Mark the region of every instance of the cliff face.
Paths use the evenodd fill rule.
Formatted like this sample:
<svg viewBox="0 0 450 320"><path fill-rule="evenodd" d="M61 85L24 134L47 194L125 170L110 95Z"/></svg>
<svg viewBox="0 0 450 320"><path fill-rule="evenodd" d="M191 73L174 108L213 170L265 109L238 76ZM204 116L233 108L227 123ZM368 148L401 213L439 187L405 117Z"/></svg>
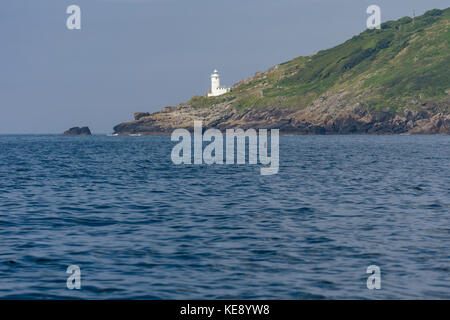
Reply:
<svg viewBox="0 0 450 320"><path fill-rule="evenodd" d="M279 129L283 133L310 134L350 134L354 133L393 134L399 133L450 134L450 113L441 109L450 107L450 97L443 102L435 104L425 104L413 110L405 108L401 113L394 113L389 109L377 111L368 110L359 103L349 104L345 103L341 108L337 108L340 95L336 96L327 96L305 109L300 110L290 107L269 107L251 108L244 111L235 109L228 103L217 104L213 108L205 109L190 105L173 107L167 107L160 111L134 121L122 123L114 127L114 131L119 134L159 134L170 133L177 128L185 128L192 130L194 120L202 120L204 128L217 128L221 130L236 128L254 128Z"/></svg>
<svg viewBox="0 0 450 320"><path fill-rule="evenodd" d="M153 114L142 112L135 113L135 121L122 123L114 127L115 133L122 134L138 133L146 134L170 133L177 128L192 128L194 120L202 120L204 128L213 127L220 129L237 128L279 128L282 133L317 134L378 133L450 133L450 8L445 10L433 10L414 20L407 18L384 23L381 30L368 30L337 47L319 52L311 56L297 58L255 75L236 84L230 93L215 98L193 97L189 102L166 108Z"/></svg>

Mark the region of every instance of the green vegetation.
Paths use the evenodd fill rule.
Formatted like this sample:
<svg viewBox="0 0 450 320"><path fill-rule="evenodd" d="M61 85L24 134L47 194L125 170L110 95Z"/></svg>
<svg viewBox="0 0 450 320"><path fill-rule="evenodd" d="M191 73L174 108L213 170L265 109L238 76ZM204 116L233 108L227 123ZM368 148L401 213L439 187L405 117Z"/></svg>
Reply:
<svg viewBox="0 0 450 320"><path fill-rule="evenodd" d="M212 98L194 97L187 103L203 107L207 107L216 104L229 101L236 107L242 109L261 106L290 106L300 108L306 107L324 93L344 90L351 93L354 98L364 94L360 99L364 106L371 108L389 108L394 111L406 105L412 100L421 101L442 99L447 96L446 90L450 90L450 8L443 10L434 9L414 19L407 17L394 21L383 23L380 30L367 30L338 46L307 57L299 57L270 69L245 82L236 85L231 93Z"/></svg>

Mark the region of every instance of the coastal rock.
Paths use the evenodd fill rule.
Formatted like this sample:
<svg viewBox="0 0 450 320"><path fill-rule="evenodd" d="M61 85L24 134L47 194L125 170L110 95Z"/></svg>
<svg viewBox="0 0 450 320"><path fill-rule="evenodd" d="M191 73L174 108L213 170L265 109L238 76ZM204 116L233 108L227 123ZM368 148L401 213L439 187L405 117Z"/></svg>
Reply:
<svg viewBox="0 0 450 320"><path fill-rule="evenodd" d="M311 106L300 110L290 107L277 107L271 106L257 107L241 110L233 107L231 103L221 103L209 108L202 108L190 105L181 105L177 107L167 107L162 110L130 122L124 122L114 127L114 132L121 135L134 134L169 134L177 128L184 128L192 131L193 121L198 120L203 122L203 128L233 129L263 128L267 129L278 128L281 133L306 134L397 134L401 133L442 134L450 134L450 115L446 112L438 112L427 104L413 111L406 109L400 114L387 110L375 110L368 108L363 108L361 103L355 102L343 93L317 99Z"/></svg>
<svg viewBox="0 0 450 320"><path fill-rule="evenodd" d="M91 131L90 131L89 127L73 127L63 133L63 135L91 135Z"/></svg>
<svg viewBox="0 0 450 320"><path fill-rule="evenodd" d="M139 120L144 117L150 116L150 113L148 112L135 112L134 115L135 120Z"/></svg>

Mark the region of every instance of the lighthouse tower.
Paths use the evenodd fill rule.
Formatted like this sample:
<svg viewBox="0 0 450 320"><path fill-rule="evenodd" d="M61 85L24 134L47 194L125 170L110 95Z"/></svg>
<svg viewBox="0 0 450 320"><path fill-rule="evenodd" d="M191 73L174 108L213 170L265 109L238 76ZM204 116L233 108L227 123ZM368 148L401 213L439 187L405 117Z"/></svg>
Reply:
<svg viewBox="0 0 450 320"><path fill-rule="evenodd" d="M219 96L228 92L230 92L230 88L223 86L221 88L220 83L220 77L217 70L213 70L215 71L211 74L211 88L208 92L207 96L210 97Z"/></svg>
<svg viewBox="0 0 450 320"><path fill-rule="evenodd" d="M216 92L219 88L220 86L220 77L217 70L214 70L213 74L211 74L211 90L212 92Z"/></svg>

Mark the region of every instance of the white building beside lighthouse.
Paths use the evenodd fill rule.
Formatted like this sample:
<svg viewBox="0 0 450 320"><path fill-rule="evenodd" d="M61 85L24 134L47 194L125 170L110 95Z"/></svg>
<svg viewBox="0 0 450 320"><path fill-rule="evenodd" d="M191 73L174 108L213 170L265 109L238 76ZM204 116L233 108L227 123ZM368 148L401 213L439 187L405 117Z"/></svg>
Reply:
<svg viewBox="0 0 450 320"><path fill-rule="evenodd" d="M211 89L208 91L207 96L210 97L220 96L221 95L229 92L232 90L228 87L224 86L220 86L220 77L217 70L214 70L213 74L211 74Z"/></svg>

